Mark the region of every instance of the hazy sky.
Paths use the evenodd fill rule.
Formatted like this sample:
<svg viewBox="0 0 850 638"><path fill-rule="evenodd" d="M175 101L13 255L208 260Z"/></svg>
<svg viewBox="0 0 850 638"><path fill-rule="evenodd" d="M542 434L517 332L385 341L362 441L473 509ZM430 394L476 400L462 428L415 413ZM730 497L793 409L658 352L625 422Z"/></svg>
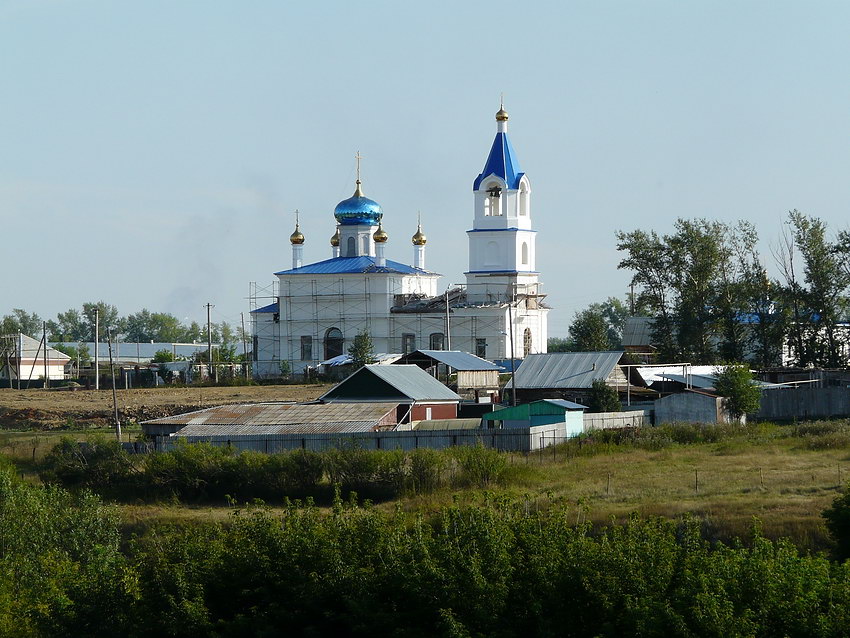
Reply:
<svg viewBox="0 0 850 638"><path fill-rule="evenodd" d="M384 207L388 257L410 264L418 209L428 238L426 266L444 274L441 286L463 280L472 215L472 181L483 167L495 130L494 114L504 91L512 141L532 185L532 220L538 234L538 265L550 305L550 335L563 336L576 310L627 290L630 274L618 270L614 231L642 228L668 232L677 216L754 221L761 235L766 262L789 208L823 218L833 230L847 228L850 156L850 2L711 1L403 2L155 2L0 0L0 238L5 249L0 278L0 315L19 306L47 318L89 300L105 299L126 315L145 307L201 321L207 301L216 305L212 320L236 322L248 306L249 281L267 284L292 262L288 237L301 210L307 262L330 258L334 205L352 193L356 150L362 152L364 191Z"/></svg>

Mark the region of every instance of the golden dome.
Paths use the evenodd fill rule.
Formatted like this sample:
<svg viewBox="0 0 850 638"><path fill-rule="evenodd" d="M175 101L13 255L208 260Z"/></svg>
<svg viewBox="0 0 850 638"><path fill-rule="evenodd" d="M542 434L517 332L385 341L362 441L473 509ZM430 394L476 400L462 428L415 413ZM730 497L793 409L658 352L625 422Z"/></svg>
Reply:
<svg viewBox="0 0 850 638"><path fill-rule="evenodd" d="M331 238L330 241L331 246L335 247L339 247L340 243L340 232L338 226L335 233Z"/></svg>
<svg viewBox="0 0 850 638"><path fill-rule="evenodd" d="M425 245L427 241L427 236L422 232L421 225L422 224L418 224L417 232L413 235L412 240L413 245L420 246Z"/></svg>
<svg viewBox="0 0 850 638"><path fill-rule="evenodd" d="M386 243L388 239L387 233L382 229L382 225L379 224L378 228L373 235L373 238L376 243Z"/></svg>
<svg viewBox="0 0 850 638"><path fill-rule="evenodd" d="M508 114L504 109L502 106L496 114L495 119L498 121L506 121L509 119Z"/></svg>
<svg viewBox="0 0 850 638"><path fill-rule="evenodd" d="M299 225L300 224L296 223L296 227L294 232L290 236L290 240L291 244L296 245L300 245L304 244L305 239L304 235L300 232Z"/></svg>

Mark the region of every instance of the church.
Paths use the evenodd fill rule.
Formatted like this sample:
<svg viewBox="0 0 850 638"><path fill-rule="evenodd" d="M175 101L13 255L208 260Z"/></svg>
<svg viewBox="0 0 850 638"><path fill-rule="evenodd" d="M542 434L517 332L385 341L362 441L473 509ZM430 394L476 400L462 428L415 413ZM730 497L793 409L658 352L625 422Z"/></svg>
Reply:
<svg viewBox="0 0 850 638"><path fill-rule="evenodd" d="M254 377L276 377L284 370L298 375L326 360L347 352L357 333L369 333L376 353L408 353L418 349L467 351L493 361L547 352L547 312L535 263L535 232L531 222L531 186L527 175L523 173L508 135L508 115L502 106L496 114L497 131L482 171L475 179L472 228L468 230L469 262L465 285L441 290L438 284L439 274L426 268L426 237L420 223L412 237L412 265L388 259L385 252L390 242L382 224L383 211L379 203L365 195L358 168L354 195L338 203L334 210L336 228L330 239L330 259L305 265L303 255L307 241L298 224L290 237L292 252L291 268L275 273L277 279L265 297L256 287L251 292Z"/></svg>

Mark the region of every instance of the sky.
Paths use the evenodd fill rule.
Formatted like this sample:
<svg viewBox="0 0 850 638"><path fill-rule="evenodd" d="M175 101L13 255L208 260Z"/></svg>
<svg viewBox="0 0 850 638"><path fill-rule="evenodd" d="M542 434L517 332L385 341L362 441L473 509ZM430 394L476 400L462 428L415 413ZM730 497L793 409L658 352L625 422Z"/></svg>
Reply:
<svg viewBox="0 0 850 638"><path fill-rule="evenodd" d="M330 258L334 205L353 193L356 151L361 153L364 192L383 206L388 258L410 263L418 210L427 236L426 266L443 274L440 287L463 281L473 212L472 182L483 167L496 130L494 116L503 93L511 140L532 186L532 222L538 233L537 264L550 307L549 336L565 336L576 310L627 292L631 274L618 268L615 231L640 229L669 232L678 217L754 222L767 267L789 209L823 218L833 232L847 228L850 159L849 2L669 1L443 2L289 2L0 0L0 236L5 253L0 274L0 316L20 307L47 318L88 301L105 300L125 315L145 308L203 322L206 302L213 303L212 320L237 324L249 307L250 282L269 287L275 272L290 268L294 210L300 210L306 263Z"/></svg>

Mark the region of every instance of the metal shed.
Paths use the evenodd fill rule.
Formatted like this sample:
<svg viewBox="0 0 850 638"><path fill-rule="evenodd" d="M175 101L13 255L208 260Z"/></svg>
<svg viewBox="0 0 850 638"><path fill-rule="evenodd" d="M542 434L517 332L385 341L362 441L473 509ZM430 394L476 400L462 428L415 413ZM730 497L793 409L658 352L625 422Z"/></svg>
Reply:
<svg viewBox="0 0 850 638"><path fill-rule="evenodd" d="M570 401L554 399L544 399L495 411L486 415L482 419L485 427L524 428L553 424L565 424L565 437L574 436L583 432L583 412L587 407Z"/></svg>

